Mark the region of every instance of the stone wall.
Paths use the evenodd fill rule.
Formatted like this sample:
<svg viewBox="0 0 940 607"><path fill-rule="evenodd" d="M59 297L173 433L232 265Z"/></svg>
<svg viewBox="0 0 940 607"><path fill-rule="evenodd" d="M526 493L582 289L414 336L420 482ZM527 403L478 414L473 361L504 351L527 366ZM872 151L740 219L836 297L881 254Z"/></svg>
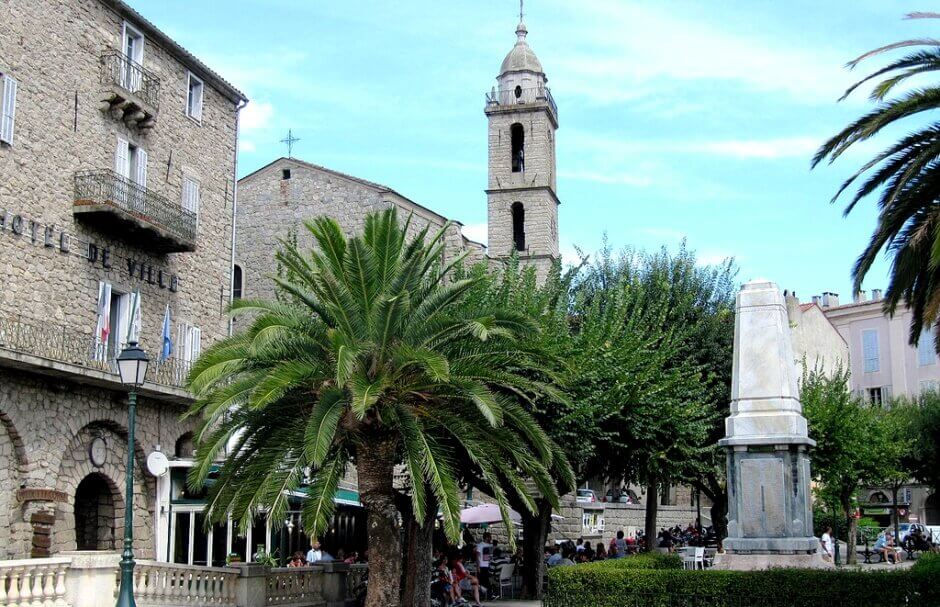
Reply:
<svg viewBox="0 0 940 607"><path fill-rule="evenodd" d="M101 109L101 54L121 46L122 19L101 0L11 0L2 7L4 27L0 29L0 71L18 79L14 145L0 145L0 215L8 218L0 232L1 310L39 321L52 321L88 331L94 331L99 280L108 281L125 293L139 288L142 294L143 346L156 349L165 308L169 303L175 320L200 325L205 344L226 335L227 321L221 312L230 288L236 113L235 104L207 84L201 124L184 115L188 69L152 40L146 39L143 64L160 78L159 110L155 127L147 131L130 128ZM73 218L74 174L81 170L113 169L118 135L148 151L148 189L180 205L183 174L199 180L201 194L196 252L159 255L112 231L104 231ZM67 255L10 230L13 215L72 234L71 251ZM128 258L179 277L179 290L174 292L128 274ZM112 268L87 260L87 241L109 249Z"/></svg>
<svg viewBox="0 0 940 607"><path fill-rule="evenodd" d="M30 375L0 368L0 409L6 422L0 432L0 520L8 523L0 526L0 558L26 558L33 549L34 529L46 524L43 517L51 515L50 546L52 552L75 549L74 520L75 492L80 482L91 473L103 476L115 492L115 529L119 541L122 532L127 435L127 398L124 392L82 386L62 380ZM135 550L140 556L151 557L153 553L153 515L155 483L146 471L146 455L160 445L170 456L178 438L195 428L195 420L180 421L181 408L140 398L136 427L135 492ZM101 469L92 465L89 454L90 442L97 436L105 438L107 454ZM14 449L11 436L19 437L23 449Z"/></svg>
<svg viewBox="0 0 940 607"><path fill-rule="evenodd" d="M243 297L274 297L274 284L270 277L277 274L277 264L274 258L280 239L292 234L303 251L313 247L313 238L303 223L320 216L328 216L336 220L348 235L361 233L366 215L395 205L399 208L401 221L413 216L409 232L412 236L424 227L430 225L432 234L446 223L446 219L385 187L294 159L281 158L239 181L239 197L237 219L236 263L243 269ZM463 238L459 224L451 224L445 236L445 255L448 259L467 250L471 262L484 258L480 246ZM290 179L284 179L284 170L290 170Z"/></svg>

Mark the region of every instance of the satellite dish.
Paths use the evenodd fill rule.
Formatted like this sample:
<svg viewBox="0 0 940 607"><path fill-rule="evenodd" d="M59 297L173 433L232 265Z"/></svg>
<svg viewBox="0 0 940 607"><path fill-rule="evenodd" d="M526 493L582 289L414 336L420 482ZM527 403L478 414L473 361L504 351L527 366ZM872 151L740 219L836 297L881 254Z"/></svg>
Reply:
<svg viewBox="0 0 940 607"><path fill-rule="evenodd" d="M158 477L163 476L167 471L169 467L169 461L165 454L159 451L154 451L147 457L147 464L148 470L153 476Z"/></svg>

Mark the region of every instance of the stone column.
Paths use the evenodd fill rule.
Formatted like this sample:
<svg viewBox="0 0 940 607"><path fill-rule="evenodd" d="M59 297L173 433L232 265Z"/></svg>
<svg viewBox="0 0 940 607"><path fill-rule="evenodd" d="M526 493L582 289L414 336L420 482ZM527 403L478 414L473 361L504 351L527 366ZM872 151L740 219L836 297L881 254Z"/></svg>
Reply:
<svg viewBox="0 0 940 607"><path fill-rule="evenodd" d="M727 449L728 535L724 543L726 553L716 560L716 567L737 569L757 569L775 566L823 567L828 566L818 553L818 541L814 536L809 490L810 464L807 449L815 444L809 437L798 394L798 374L794 362L786 304L777 286L770 281L758 280L745 284L737 296L733 365L731 415L726 419L726 437L718 443Z"/></svg>
<svg viewBox="0 0 940 607"><path fill-rule="evenodd" d="M71 557L71 563L66 578L67 596L72 607L97 607L114 604L117 587L117 576L120 554L113 552L91 551L63 551L58 556Z"/></svg>
<svg viewBox="0 0 940 607"><path fill-rule="evenodd" d="M236 582L236 604L240 607L264 607L267 603L267 596L266 577L268 569L257 563L237 563L230 566L239 570L239 576Z"/></svg>

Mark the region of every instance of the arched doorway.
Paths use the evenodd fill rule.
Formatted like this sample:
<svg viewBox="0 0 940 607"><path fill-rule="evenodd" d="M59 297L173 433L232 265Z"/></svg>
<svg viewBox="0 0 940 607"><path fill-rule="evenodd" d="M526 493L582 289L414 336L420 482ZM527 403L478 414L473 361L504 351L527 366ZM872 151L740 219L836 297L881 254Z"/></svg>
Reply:
<svg viewBox="0 0 940 607"><path fill-rule="evenodd" d="M105 477L98 473L91 473L81 481L76 489L74 506L76 550L113 550L115 546L115 495Z"/></svg>

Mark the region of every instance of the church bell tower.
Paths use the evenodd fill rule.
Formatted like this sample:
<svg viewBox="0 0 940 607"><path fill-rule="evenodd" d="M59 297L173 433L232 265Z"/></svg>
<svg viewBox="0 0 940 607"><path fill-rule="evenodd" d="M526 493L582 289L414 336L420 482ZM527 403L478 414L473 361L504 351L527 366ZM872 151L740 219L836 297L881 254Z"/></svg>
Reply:
<svg viewBox="0 0 940 607"><path fill-rule="evenodd" d="M523 264L534 265L539 279L543 281L553 263L559 256L557 210L560 203L556 193L555 133L558 127L557 107L547 86L547 78L538 59L526 41L527 30L520 13L520 22L516 29L517 41L502 63L496 86L487 96L485 111L488 121L488 255L496 259L505 259L516 253Z"/></svg>

